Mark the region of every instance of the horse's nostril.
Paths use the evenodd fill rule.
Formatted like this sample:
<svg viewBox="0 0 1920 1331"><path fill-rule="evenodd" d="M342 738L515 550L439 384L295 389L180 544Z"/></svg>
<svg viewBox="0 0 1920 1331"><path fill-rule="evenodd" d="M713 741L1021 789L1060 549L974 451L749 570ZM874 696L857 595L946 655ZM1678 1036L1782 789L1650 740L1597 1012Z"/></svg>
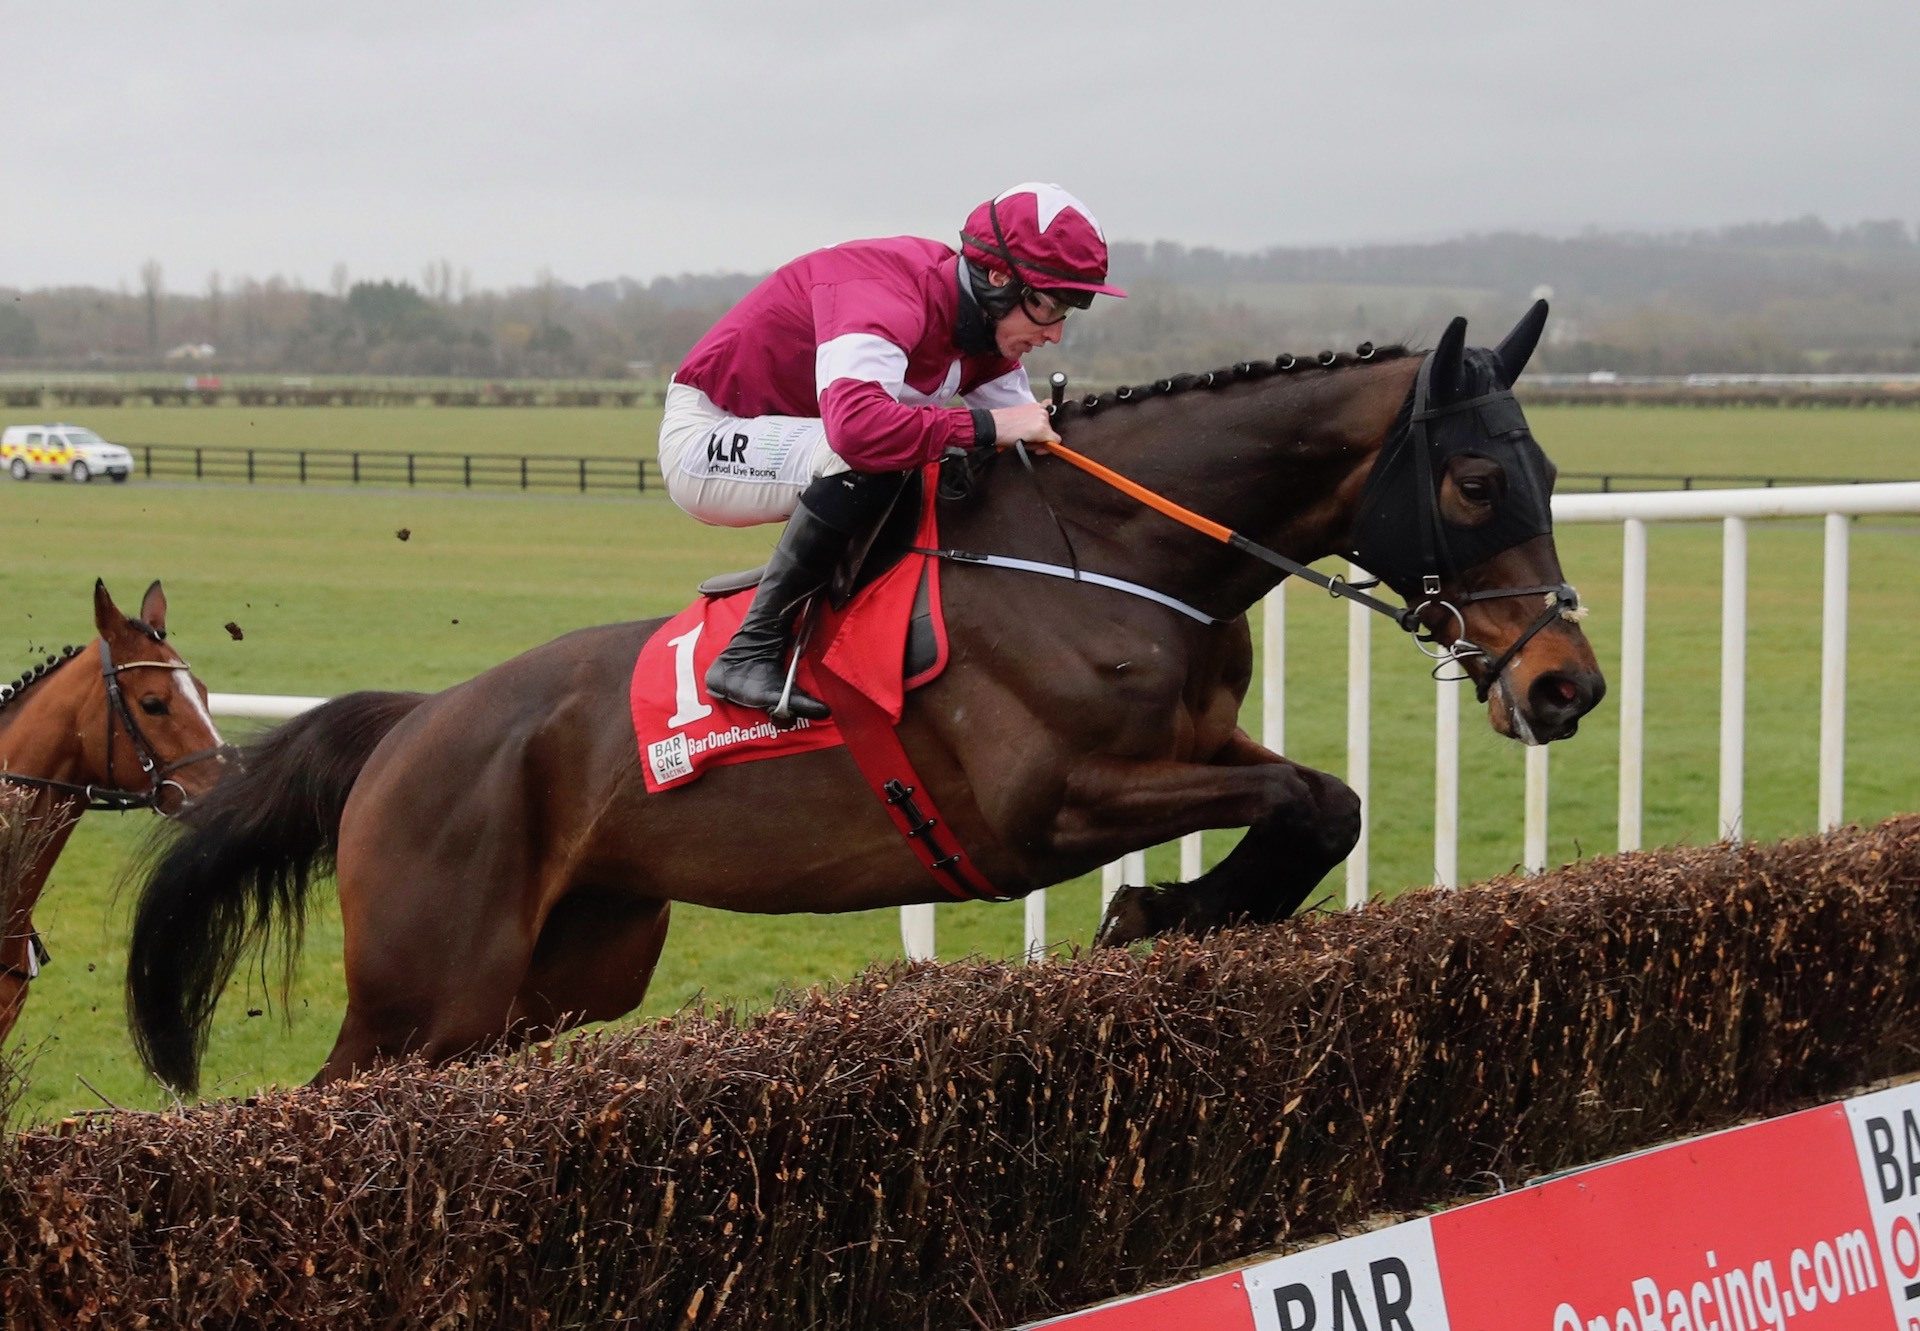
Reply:
<svg viewBox="0 0 1920 1331"><path fill-rule="evenodd" d="M1538 678L1530 691L1533 707L1542 718L1573 719L1584 713L1588 706L1588 693L1579 677L1559 672L1550 672Z"/></svg>

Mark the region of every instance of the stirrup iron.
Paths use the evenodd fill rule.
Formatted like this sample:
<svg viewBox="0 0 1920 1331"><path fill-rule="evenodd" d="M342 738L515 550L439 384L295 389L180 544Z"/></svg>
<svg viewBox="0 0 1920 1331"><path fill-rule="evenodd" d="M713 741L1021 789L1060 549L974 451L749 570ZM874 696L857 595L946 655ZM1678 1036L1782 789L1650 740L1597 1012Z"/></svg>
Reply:
<svg viewBox="0 0 1920 1331"><path fill-rule="evenodd" d="M804 598L796 615L796 628L793 647L779 699L768 712L775 726L783 730L793 728L797 720L791 709L791 697L796 683L798 666L810 639L814 621L812 613L818 592Z"/></svg>

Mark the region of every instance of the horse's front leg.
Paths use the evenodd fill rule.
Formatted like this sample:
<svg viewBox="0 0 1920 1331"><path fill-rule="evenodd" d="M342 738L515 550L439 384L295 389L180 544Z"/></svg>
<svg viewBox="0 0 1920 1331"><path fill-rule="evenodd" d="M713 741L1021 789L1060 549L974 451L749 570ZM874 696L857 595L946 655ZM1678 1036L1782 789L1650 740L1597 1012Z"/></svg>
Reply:
<svg viewBox="0 0 1920 1331"><path fill-rule="evenodd" d="M1237 847L1210 872L1187 884L1125 886L1112 901L1098 937L1102 943L1121 944L1168 932L1204 933L1234 923L1273 921L1291 914L1356 844L1361 826L1359 797L1338 778L1283 758L1237 730L1211 764L1099 760L1086 766L1070 784L1059 827L1061 834L1111 837L1124 829L1133 844L1153 844L1207 828L1245 826L1249 829Z"/></svg>

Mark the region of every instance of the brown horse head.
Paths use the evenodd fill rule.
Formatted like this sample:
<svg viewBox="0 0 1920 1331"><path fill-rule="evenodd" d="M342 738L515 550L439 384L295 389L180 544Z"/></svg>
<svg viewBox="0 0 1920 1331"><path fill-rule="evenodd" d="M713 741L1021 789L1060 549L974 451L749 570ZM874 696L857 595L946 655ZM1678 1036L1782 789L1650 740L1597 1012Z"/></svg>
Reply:
<svg viewBox="0 0 1920 1331"><path fill-rule="evenodd" d="M137 620L120 611L101 581L94 589L95 642L51 655L0 691L0 787L10 792L0 846L0 1040L5 1038L24 1004L26 988L46 954L32 925L32 911L79 814L90 808L121 809L148 807L171 815L208 791L223 773L228 755L208 713L206 691L165 638L166 599L158 581L147 590Z"/></svg>
<svg viewBox="0 0 1920 1331"><path fill-rule="evenodd" d="M1465 346L1466 319L1456 318L1417 371L1411 392L1371 468L1354 526L1352 556L1401 595L1418 617L1439 658L1458 665L1472 681L1496 732L1529 743L1545 743L1575 734L1578 720L1604 697L1605 683L1579 622L1583 613L1577 594L1562 575L1553 538L1550 500L1557 471L1536 442L1511 390L1540 336L1548 308L1539 300L1494 350Z"/></svg>
<svg viewBox="0 0 1920 1331"><path fill-rule="evenodd" d="M151 792L155 810L169 815L210 789L220 779L230 751L220 737L208 707L208 692L166 636L167 600L159 580L146 590L137 619L117 608L103 581L95 581L94 614L98 640L83 653L96 674L71 724L80 744L86 780L118 791ZM85 674L85 666L70 667Z"/></svg>
<svg viewBox="0 0 1920 1331"><path fill-rule="evenodd" d="M1098 482L1062 477L1058 488L1082 517L1083 542L1103 541L1099 566L1166 590L1195 594L1204 610L1227 619L1246 612L1281 579L1280 564L1250 552L1255 544L1299 567L1336 554L1351 558L1405 600L1401 627L1421 630L1425 649L1472 680L1496 732L1533 744L1566 738L1604 694L1605 682L1579 624L1579 599L1562 575L1553 540L1550 501L1556 470L1535 442L1512 389L1545 327L1546 302L1537 302L1495 349L1468 347L1465 319L1455 319L1425 356L1397 348L1243 363L1204 375L1184 375L1070 404L1055 419L1068 442L1147 488L1248 539L1249 544L1199 546L1194 535ZM1003 480L996 483L1000 529L972 539L977 545L1011 544L1023 530L1043 546L1054 529L1041 512Z"/></svg>

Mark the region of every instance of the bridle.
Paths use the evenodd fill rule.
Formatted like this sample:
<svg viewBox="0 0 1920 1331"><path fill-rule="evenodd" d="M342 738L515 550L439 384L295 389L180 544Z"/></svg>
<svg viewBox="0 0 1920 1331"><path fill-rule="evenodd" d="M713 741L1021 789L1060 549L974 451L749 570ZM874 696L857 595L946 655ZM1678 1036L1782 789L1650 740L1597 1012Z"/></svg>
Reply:
<svg viewBox="0 0 1920 1331"><path fill-rule="evenodd" d="M1433 446L1428 434L1428 422L1491 406L1516 405L1510 387L1438 407L1428 406L1434 353L1428 352L1417 374L1406 442L1414 460L1414 484L1425 501L1417 506L1420 514L1420 593L1425 599L1406 612L1386 611L1414 636L1421 652L1436 662L1435 679L1449 662L1463 664L1475 657L1486 663L1475 686L1476 700L1484 704L1509 665L1537 634L1558 619L1576 621L1583 613L1577 590L1566 582L1474 591L1450 601L1441 598L1441 569L1447 561L1439 507L1439 491L1433 472ZM1544 596L1544 609L1518 638L1496 656L1466 637L1463 607L1473 603L1522 596ZM1457 631L1451 644L1441 644L1435 627L1424 617L1429 610L1452 616ZM1353 559L1364 567L1376 566L1358 547ZM1383 447L1375 462L1376 469L1388 451ZM1368 599L1376 610L1384 604Z"/></svg>
<svg viewBox="0 0 1920 1331"><path fill-rule="evenodd" d="M81 799L83 810L127 811L146 807L166 815L163 799L168 786L179 793L184 803L188 792L172 775L191 765L212 759L225 761L239 756L237 747L222 743L164 763L138 724L118 679L123 672L152 668L192 672L186 661L139 660L116 664L106 639L99 640L102 678L108 701L104 717L107 780L114 770L116 714L129 737L137 762L148 783L145 789L120 788L102 784L69 782L0 770L0 780ZM154 641L162 640L155 630Z"/></svg>
<svg viewBox="0 0 1920 1331"><path fill-rule="evenodd" d="M162 802L167 786L179 792L185 804L186 791L171 775L195 763L212 759L225 760L238 756L238 748L224 743L163 763L136 721L118 677L124 672L152 668L192 672L186 661L141 660L115 664L105 638L99 641L102 677L109 704L104 714L106 758L105 771L110 781L113 770L116 713L125 729L141 770L149 782L144 791L70 782L0 770L0 781L83 800L82 810L126 811L146 807L167 816ZM26 967L0 962L0 979L33 980L52 957L35 929L27 933L28 959ZM154 642L163 640L157 630L152 631Z"/></svg>
<svg viewBox="0 0 1920 1331"><path fill-rule="evenodd" d="M30 928L26 936L28 947L28 959L26 967L18 966L8 963L0 963L0 980L15 979L25 983L32 981L51 960L51 955L37 931Z"/></svg>

